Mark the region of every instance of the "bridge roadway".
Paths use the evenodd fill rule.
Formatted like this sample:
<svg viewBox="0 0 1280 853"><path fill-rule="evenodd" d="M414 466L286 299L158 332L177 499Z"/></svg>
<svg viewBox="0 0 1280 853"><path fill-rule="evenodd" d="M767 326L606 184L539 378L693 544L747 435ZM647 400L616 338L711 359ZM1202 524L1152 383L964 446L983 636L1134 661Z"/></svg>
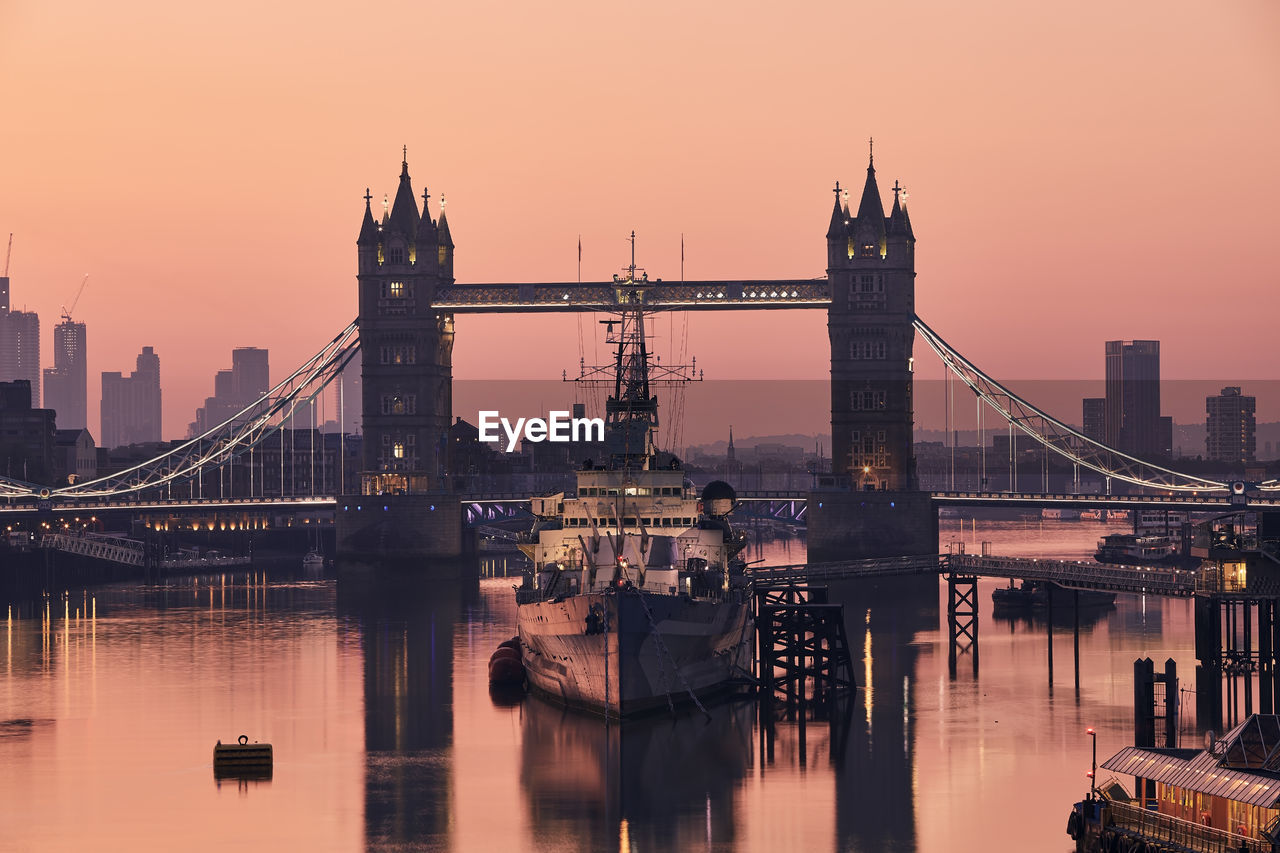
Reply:
<svg viewBox="0 0 1280 853"><path fill-rule="evenodd" d="M1093 562L969 555L942 554L820 563L749 567L749 573L756 583L794 583L920 575L944 575L1003 578L1055 583L1063 588L1180 597L1188 597L1195 592L1195 571L1157 567L1110 565Z"/></svg>
<svg viewBox="0 0 1280 853"><path fill-rule="evenodd" d="M1161 509L1223 512L1280 508L1280 497L1187 494L1155 495L1097 495L1020 492L934 491L929 494L936 506L969 506L1045 508L1049 507L1076 508ZM165 510L177 512L244 509L333 510L337 504L336 496L319 496L142 500L114 501L101 498L51 501L13 500L0 504L0 516L18 516L46 512L61 515L84 512ZM821 493L795 490L741 492L738 499L745 502L804 502L812 493L820 497ZM460 495L463 504L518 504L529 502L529 494L509 492ZM369 504L377 503L377 496L368 496Z"/></svg>

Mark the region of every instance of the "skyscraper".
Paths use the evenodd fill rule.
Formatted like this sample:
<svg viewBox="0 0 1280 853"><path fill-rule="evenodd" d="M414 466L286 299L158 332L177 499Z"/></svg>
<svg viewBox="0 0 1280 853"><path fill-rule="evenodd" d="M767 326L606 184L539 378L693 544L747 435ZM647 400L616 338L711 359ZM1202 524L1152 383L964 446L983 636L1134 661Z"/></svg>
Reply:
<svg viewBox="0 0 1280 853"><path fill-rule="evenodd" d="M214 379L214 395L205 399L205 404L196 411L195 420L188 426L188 437L194 437L230 419L247 406L265 395L270 388L268 350L254 347L233 348L231 370L218 370Z"/></svg>
<svg viewBox="0 0 1280 853"><path fill-rule="evenodd" d="M31 384L32 408L40 408L40 363L39 318L35 312L7 310L7 306L0 309L0 381L26 380Z"/></svg>
<svg viewBox="0 0 1280 853"><path fill-rule="evenodd" d="M1106 398L1083 398L1082 431L1085 436L1096 441L1105 443L1106 439Z"/></svg>
<svg viewBox="0 0 1280 853"><path fill-rule="evenodd" d="M270 388L268 350L254 347L233 348L232 355L233 392L239 409L264 396Z"/></svg>
<svg viewBox="0 0 1280 853"><path fill-rule="evenodd" d="M1154 340L1106 341L1105 408L1106 444L1142 459L1168 456L1171 437L1171 424L1162 424L1160 413L1160 369L1159 365L1160 343Z"/></svg>
<svg viewBox="0 0 1280 853"><path fill-rule="evenodd" d="M1256 452L1256 397L1242 395L1242 388L1235 386L1223 388L1218 396L1206 397L1206 455L1209 459L1227 462L1254 463Z"/></svg>
<svg viewBox="0 0 1280 853"><path fill-rule="evenodd" d="M84 429L87 425L87 351L86 324L64 318L63 322L54 327L54 367L44 370L44 400L46 408L54 409L57 413L57 421L60 429Z"/></svg>
<svg viewBox="0 0 1280 853"><path fill-rule="evenodd" d="M102 439L99 446L109 449L123 445L161 441L161 396L159 359L152 347L144 347L136 360L136 370L126 378L119 372L103 372L102 377L101 424Z"/></svg>

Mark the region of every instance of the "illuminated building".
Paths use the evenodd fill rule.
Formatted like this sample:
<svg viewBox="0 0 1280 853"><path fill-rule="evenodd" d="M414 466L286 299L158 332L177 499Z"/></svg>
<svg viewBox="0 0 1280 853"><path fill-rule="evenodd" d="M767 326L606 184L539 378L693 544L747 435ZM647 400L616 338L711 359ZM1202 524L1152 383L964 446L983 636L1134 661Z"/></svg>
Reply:
<svg viewBox="0 0 1280 853"><path fill-rule="evenodd" d="M57 412L58 423L62 429L84 429L87 425L87 348L86 327L85 323L66 320L54 327L54 366L44 370L44 399L46 407L53 409Z"/></svg>
<svg viewBox="0 0 1280 853"><path fill-rule="evenodd" d="M1256 397L1242 395L1240 386L1223 387L1219 396L1206 397L1206 457L1212 460L1228 462L1254 462L1256 452Z"/></svg>
<svg viewBox="0 0 1280 853"><path fill-rule="evenodd" d="M856 214L851 216L836 186L836 198L828 232L828 276L832 289L828 323L831 348L832 472L850 476L855 486L861 489L909 490L915 488L916 475L913 448L913 418L912 383L914 328L914 237L902 189L895 182L893 208L888 218L884 214L872 159L867 168L867 176Z"/></svg>

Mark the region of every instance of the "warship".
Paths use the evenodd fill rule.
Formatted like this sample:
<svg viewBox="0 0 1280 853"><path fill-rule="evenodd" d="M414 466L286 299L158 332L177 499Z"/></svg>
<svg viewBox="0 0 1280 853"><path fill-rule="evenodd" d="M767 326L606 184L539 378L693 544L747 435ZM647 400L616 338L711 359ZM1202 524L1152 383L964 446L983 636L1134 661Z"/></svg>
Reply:
<svg viewBox="0 0 1280 853"><path fill-rule="evenodd" d="M596 460L584 460L576 474L576 492L539 495L530 501L535 524L520 536L519 548L532 562L516 592L518 635L530 687L550 700L575 709L621 718L693 703L742 684L750 672L754 629L745 564L739 558L746 536L732 528L728 517L736 504L736 492L726 483L714 480L698 493L675 454L657 449L658 399L651 392L651 372L663 384L691 380L680 368L652 363L645 332L647 275L638 276L633 257L625 276L614 276L619 305L618 318L607 320L609 344L617 344L612 365L597 369L612 382L605 405L604 436Z"/></svg>

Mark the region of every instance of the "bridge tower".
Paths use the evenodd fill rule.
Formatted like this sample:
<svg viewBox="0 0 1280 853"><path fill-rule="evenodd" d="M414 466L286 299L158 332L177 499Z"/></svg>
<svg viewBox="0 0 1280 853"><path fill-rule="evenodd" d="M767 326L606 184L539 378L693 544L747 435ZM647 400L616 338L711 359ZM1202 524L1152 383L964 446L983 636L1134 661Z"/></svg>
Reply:
<svg viewBox="0 0 1280 853"><path fill-rule="evenodd" d="M873 157L869 159L865 182L856 212L850 212L838 183L827 236L827 272L831 302L827 313L831 351L832 477L819 478L819 488L809 496L808 554L814 560L869 558L937 553L938 543L937 517L928 494L919 492L913 450L914 237L903 190L895 181L893 208L886 217L877 183ZM935 594L926 586L903 594Z"/></svg>
<svg viewBox="0 0 1280 853"><path fill-rule="evenodd" d="M895 181L892 214L885 217L872 158L869 162L863 191L855 215L842 201L839 185L827 235L829 281L832 299L828 317L831 350L832 436L833 474L847 474L857 490L910 490L916 488L912 435L913 421L912 380L914 328L914 237L902 190Z"/></svg>
<svg viewBox="0 0 1280 853"><path fill-rule="evenodd" d="M370 561L382 566L400 559L449 558L459 555L461 538L460 506L448 496L447 436L452 417L452 375L453 315L433 309L436 289L452 284L454 247L442 197L438 221L430 215L430 195L424 188L419 212L405 154L393 202L384 201L380 219L375 219L370 192L365 194L366 207L357 242L359 323L362 358L362 393L363 445L359 495L345 496L338 507L338 552L352 563Z"/></svg>

